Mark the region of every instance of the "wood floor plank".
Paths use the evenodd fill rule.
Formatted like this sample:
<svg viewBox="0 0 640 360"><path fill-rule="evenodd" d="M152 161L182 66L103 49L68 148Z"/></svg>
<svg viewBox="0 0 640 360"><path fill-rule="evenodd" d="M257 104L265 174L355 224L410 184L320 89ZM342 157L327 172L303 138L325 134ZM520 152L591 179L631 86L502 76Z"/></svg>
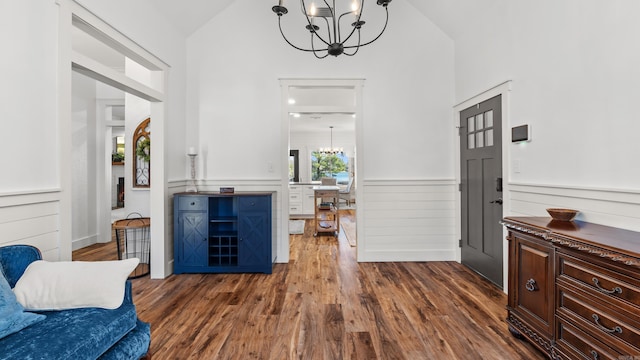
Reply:
<svg viewBox="0 0 640 360"><path fill-rule="evenodd" d="M263 359L267 360L298 359L448 359L536 360L546 358L529 344L510 336L505 321L506 296L500 289L460 264L451 262L356 263L356 248L350 246L345 236L313 236L313 223L307 220L304 234L290 236L290 263L274 265L272 274L185 274L171 276L163 280L150 280L148 276L132 280L134 300L140 319L151 323L152 335L151 352L154 359ZM111 260L117 258L115 241L74 251L73 260ZM345 221L355 221L355 212L340 211Z"/></svg>

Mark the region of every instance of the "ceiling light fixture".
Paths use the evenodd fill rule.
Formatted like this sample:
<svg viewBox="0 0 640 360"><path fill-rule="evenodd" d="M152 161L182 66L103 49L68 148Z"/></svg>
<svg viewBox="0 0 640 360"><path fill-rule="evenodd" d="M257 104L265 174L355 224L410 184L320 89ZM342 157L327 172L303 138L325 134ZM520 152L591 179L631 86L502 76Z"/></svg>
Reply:
<svg viewBox="0 0 640 360"><path fill-rule="evenodd" d="M329 55L338 56L342 54L352 56L356 54L360 47L368 45L374 42L383 34L387 27L389 15L387 6L393 0L377 0L377 5L383 7L386 14L386 19L382 31L372 40L362 44L360 31L362 27L366 22L361 19L365 0L353 0L350 9L347 11L336 9L336 0L300 0L301 10L306 19L307 25L304 27L311 33L311 44L310 49L299 47L290 42L285 35L282 29L281 20L282 16L288 13L288 9L283 4L285 0L279 0L279 4L272 7L272 11L278 15L278 23L280 31L285 41L290 45L296 49L307 52L312 52L317 58L322 59ZM351 14L355 17L355 22L351 23L352 29L345 31L346 37L341 31L341 22L344 16ZM355 38L351 44L346 44L352 37L357 30L357 43L355 43ZM316 49L315 42L316 38L320 46L326 46L326 49ZM315 3L316 2L324 3L325 7L317 7ZM348 49L354 49L352 52L344 51ZM308 7L306 3L310 3Z"/></svg>
<svg viewBox="0 0 640 360"><path fill-rule="evenodd" d="M330 139L330 147L328 148L319 148L318 152L323 155L335 155L339 154L343 156L344 152L343 148L334 148L333 145L333 130L334 126L329 126L331 132Z"/></svg>

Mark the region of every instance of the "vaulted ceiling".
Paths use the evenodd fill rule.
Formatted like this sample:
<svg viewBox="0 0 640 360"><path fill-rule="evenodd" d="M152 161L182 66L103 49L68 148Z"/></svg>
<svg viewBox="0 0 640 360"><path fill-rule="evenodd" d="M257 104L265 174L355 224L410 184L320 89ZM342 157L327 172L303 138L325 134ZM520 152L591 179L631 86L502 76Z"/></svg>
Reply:
<svg viewBox="0 0 640 360"><path fill-rule="evenodd" d="M491 7L498 3L504 3L506 0L396 0L396 3L400 1L406 1L445 32L450 37L455 40L462 32L475 22L480 9ZM154 0L149 2L155 6L185 37L190 35L214 17L218 15L235 0L184 0L180 1L172 0ZM270 5L262 0L259 6L263 7L267 16L271 16ZM394 1L389 6L393 22L393 11ZM262 11L260 7L255 10ZM276 4L276 0L271 1Z"/></svg>

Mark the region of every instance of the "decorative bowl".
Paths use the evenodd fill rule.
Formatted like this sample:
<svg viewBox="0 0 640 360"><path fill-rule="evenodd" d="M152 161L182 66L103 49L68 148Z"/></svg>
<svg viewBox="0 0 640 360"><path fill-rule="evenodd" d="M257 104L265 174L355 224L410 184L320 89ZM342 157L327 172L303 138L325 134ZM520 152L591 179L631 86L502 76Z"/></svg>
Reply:
<svg viewBox="0 0 640 360"><path fill-rule="evenodd" d="M548 208L546 210L552 218L553 219L559 221L572 221L578 212L579 211L571 209L555 208Z"/></svg>

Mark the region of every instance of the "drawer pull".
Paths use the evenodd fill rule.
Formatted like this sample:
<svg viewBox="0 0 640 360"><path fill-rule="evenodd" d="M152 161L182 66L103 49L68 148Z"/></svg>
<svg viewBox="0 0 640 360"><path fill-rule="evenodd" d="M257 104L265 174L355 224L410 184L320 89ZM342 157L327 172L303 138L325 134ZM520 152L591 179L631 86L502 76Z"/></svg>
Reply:
<svg viewBox="0 0 640 360"><path fill-rule="evenodd" d="M537 290L536 282L534 279L530 279L526 282L525 287L528 291L532 292Z"/></svg>
<svg viewBox="0 0 640 360"><path fill-rule="evenodd" d="M592 280L594 284L597 288L600 291L607 294L622 294L622 289L619 287L612 288L614 289L612 290L608 290L602 287L601 286L598 279L594 277Z"/></svg>
<svg viewBox="0 0 640 360"><path fill-rule="evenodd" d="M596 325L602 330L609 333L617 333L621 334L622 333L622 329L620 326L616 326L612 329L610 329L602 325L599 320L600 320L599 316L597 314L593 314L592 317L593 318Z"/></svg>
<svg viewBox="0 0 640 360"><path fill-rule="evenodd" d="M195 202L191 202L190 205L193 206L196 204Z"/></svg>
<svg viewBox="0 0 640 360"><path fill-rule="evenodd" d="M594 360L598 360L599 359L599 355L595 350L591 350L590 353L591 355Z"/></svg>

